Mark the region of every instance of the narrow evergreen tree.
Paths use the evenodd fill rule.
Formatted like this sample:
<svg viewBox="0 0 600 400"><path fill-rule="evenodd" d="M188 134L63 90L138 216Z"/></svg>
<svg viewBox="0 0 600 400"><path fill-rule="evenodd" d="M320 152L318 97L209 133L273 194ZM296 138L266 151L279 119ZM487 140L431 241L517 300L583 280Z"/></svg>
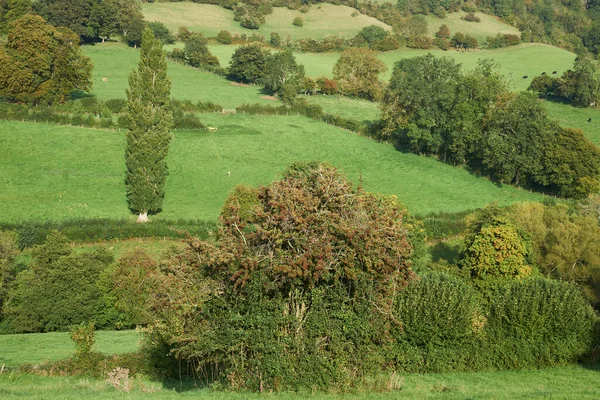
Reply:
<svg viewBox="0 0 600 400"><path fill-rule="evenodd" d="M162 207L167 172L166 157L172 136L170 129L173 124L173 118L170 106L170 92L171 82L167 75L167 65L160 41L156 39L149 28L145 28L143 33L140 60L138 70L130 72L129 81L130 87L127 91L128 101L128 126L126 156L127 173L126 177L127 193L130 209L139 213L138 222L148 222L147 212L159 212Z"/></svg>

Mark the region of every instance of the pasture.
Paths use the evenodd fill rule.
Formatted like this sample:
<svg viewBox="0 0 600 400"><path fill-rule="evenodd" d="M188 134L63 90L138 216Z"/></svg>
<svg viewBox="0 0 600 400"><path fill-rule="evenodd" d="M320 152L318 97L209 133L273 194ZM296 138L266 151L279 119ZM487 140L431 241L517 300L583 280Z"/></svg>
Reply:
<svg viewBox="0 0 600 400"><path fill-rule="evenodd" d="M219 128L216 132L198 131L177 131L168 156L169 174L163 211L159 216L167 219L190 218L215 220L228 193L237 184L264 185L277 178L288 165L299 160L323 160L340 167L357 185L361 177L367 190L388 195L396 195L413 213L422 214L438 211L459 211L478 208L495 201L503 204L528 200L541 200L542 196L508 186L500 186L455 167L441 163L431 158L398 152L392 145L377 142L302 116L269 116L205 114L201 118L205 124ZM55 125L1 121L0 142L7 155L0 160L0 186L7 188L0 193L0 203L4 204L2 220L9 222L28 219L57 220L72 217L103 217L120 218L130 215L126 205L124 179L124 133Z"/></svg>
<svg viewBox="0 0 600 400"><path fill-rule="evenodd" d="M49 333L19 334L0 335L0 364L10 368L16 367L22 364L38 364L45 361L54 361L64 359L73 355L75 347L68 332L53 332ZM140 334L132 329L125 331L95 331L96 343L93 349L105 354L117 354L137 351L139 347Z"/></svg>
<svg viewBox="0 0 600 400"><path fill-rule="evenodd" d="M334 35L346 38L354 36L365 26L376 25L391 29L389 26L373 18L359 13L352 17L356 10L350 7L325 3L317 5L312 5L306 13L282 7L274 7L272 14L266 16L266 22L257 30L243 28L234 18L233 11L224 9L216 5L194 3L190 2L162 3L146 3L141 5L146 21L158 21L164 23L171 31L176 32L179 26L185 26L192 31L200 32L210 37L214 37L222 30L227 30L232 33L256 34L262 35L268 40L272 32L278 32L283 40L289 35L292 40L306 38L321 39L329 35ZM303 27L294 26L292 22L297 15L304 19Z"/></svg>
<svg viewBox="0 0 600 400"><path fill-rule="evenodd" d="M512 26L507 24L494 16L478 12L474 14L480 18L481 22L471 22L460 19L468 13L463 11L452 13L448 13L445 18L439 18L432 14L425 16L428 26L429 35L433 37L443 23L448 26L452 37L456 32L461 32L475 37L479 43L480 46L484 44L488 36L494 36L499 33L504 34L513 34L520 35L519 30Z"/></svg>
<svg viewBox="0 0 600 400"><path fill-rule="evenodd" d="M588 369L577 365L539 370L466 373L425 374L397 374L395 381L399 389L392 391L385 391L385 383L390 379L384 376L380 378L384 386L384 391L352 391L348 393L301 393L234 393L195 387L192 382L169 381L161 382L154 382L141 378L135 378L132 391L128 393L116 391L108 381L82 377L47 377L16 373L8 373L0 374L0 394L3 399L15 399L19 398L51 400L56 399L113 399L117 398L138 399L161 399L200 398L210 400L240 400L244 399L269 400L299 400L303 399L322 400L363 400L430 399L456 400L461 399L503 399L510 400L518 398L527 399L597 399L600 395L597 380L600 372L597 367Z"/></svg>
<svg viewBox="0 0 600 400"><path fill-rule="evenodd" d="M177 63L168 60L168 72L172 82L171 94L174 99L185 100L211 102L219 104L226 108L234 108L244 103L256 103L271 104L272 101L261 99L263 95L259 86L243 85L238 85L219 76ZM105 43L82 47L84 54L92 59L94 63L94 67L92 75L93 85L92 93L100 99L125 98L129 73L137 67L139 60L139 51L118 43ZM108 78L107 82L103 82L103 78Z"/></svg>

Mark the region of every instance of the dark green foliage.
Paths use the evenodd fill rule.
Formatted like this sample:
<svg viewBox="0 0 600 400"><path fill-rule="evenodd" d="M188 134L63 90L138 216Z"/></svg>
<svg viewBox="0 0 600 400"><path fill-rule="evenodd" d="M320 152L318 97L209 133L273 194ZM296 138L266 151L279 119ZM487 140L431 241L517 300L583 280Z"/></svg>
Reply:
<svg viewBox="0 0 600 400"><path fill-rule="evenodd" d="M495 36L488 36L486 40L486 47L492 49L505 47L519 44L521 40L518 35L510 34L498 34Z"/></svg>
<svg viewBox="0 0 600 400"><path fill-rule="evenodd" d="M152 31L155 38L159 40L164 44L171 44L175 43L175 37L171 34L169 30L163 23L159 22L148 22L147 25Z"/></svg>
<svg viewBox="0 0 600 400"><path fill-rule="evenodd" d="M559 78L553 78L547 75L541 75L533 79L528 89L541 97L559 100L569 102L575 106L586 107L595 106L600 100L600 68L598 62L589 56L580 55L576 58L573 70L568 70Z"/></svg>
<svg viewBox="0 0 600 400"><path fill-rule="evenodd" d="M17 234L14 232L0 230L0 321L2 320L3 314L3 306L13 286L17 273L16 257L18 256L19 252Z"/></svg>
<svg viewBox="0 0 600 400"><path fill-rule="evenodd" d="M483 315L478 303L476 294L473 288L460 279L443 274L430 272L418 277L395 297L394 304L396 315L402 323L402 331L397 334L396 339L402 342L404 341L418 347L432 347L445 346L472 341L476 336L481 334L483 329Z"/></svg>
<svg viewBox="0 0 600 400"><path fill-rule="evenodd" d="M96 285L100 274L113 260L111 255L102 248L89 253L75 254L64 236L56 232L49 234L44 245L36 247L33 252L33 259L28 269L18 275L4 310L8 324L16 332L34 332L63 331L75 324L91 321L102 327L109 326L111 321L106 320L106 308L101 289Z"/></svg>
<svg viewBox="0 0 600 400"><path fill-rule="evenodd" d="M32 10L31 0L2 0L0 3L0 34L6 34L10 23L20 18L26 14L30 14Z"/></svg>
<svg viewBox="0 0 600 400"><path fill-rule="evenodd" d="M493 177L495 181L528 187L567 197L583 197L597 190L600 170L600 153L579 132L562 128L550 120L545 110L535 97L528 93L508 94L506 83L496 71L494 64L483 60L474 71L462 74L460 66L452 58L436 58L431 55L402 60L397 63L381 103L382 129L379 134L381 138L392 138L402 147L418 153L431 154L445 161L469 166L478 173ZM540 80L536 80L536 87L546 85Z"/></svg>
<svg viewBox="0 0 600 400"><path fill-rule="evenodd" d="M197 68L206 67L204 66L213 67L219 66L219 60L209 52L207 45L207 39L201 34L193 34L185 43L184 50L183 50L186 62L190 65Z"/></svg>
<svg viewBox="0 0 600 400"><path fill-rule="evenodd" d="M236 49L231 58L228 73L231 78L242 82L255 83L259 81L263 76L267 57L269 56L269 52L265 50L258 44L252 44L247 46L241 46Z"/></svg>
<svg viewBox="0 0 600 400"><path fill-rule="evenodd" d="M218 42L224 44L228 45L233 43L233 37L229 31L225 30L221 30L217 36L216 38Z"/></svg>
<svg viewBox="0 0 600 400"><path fill-rule="evenodd" d="M160 41L154 38L151 29L145 28L143 37L139 67L137 71L132 71L129 77L129 87L127 91L128 103L128 126L126 155L127 175L126 180L128 201L131 209L139 213L142 221L148 212L157 212L161 210L164 197L164 188L167 174L166 157L172 136L170 129L173 123L169 100L171 83L167 75L167 65Z"/></svg>
<svg viewBox="0 0 600 400"><path fill-rule="evenodd" d="M559 365L578 361L591 348L593 327L596 318L592 309L575 286L564 282L540 278L510 283L499 292L490 309L486 331L492 343L502 344L505 348L511 346L514 350L501 356L503 360L498 360L514 368L531 367L542 365Z"/></svg>

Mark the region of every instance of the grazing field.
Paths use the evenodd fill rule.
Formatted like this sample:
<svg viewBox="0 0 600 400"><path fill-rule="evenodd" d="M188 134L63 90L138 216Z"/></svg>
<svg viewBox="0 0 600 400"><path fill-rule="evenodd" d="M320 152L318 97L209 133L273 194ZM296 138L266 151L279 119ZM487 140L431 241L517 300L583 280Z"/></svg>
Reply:
<svg viewBox="0 0 600 400"><path fill-rule="evenodd" d="M234 108L244 103L258 103L269 104L273 102L262 99L261 87L247 85L239 86L219 76L173 62L168 61L168 73L172 83L171 93L173 98L184 100L211 102L219 104L226 108ZM136 69L139 61L139 51L121 44L111 43L83 46L83 53L94 61L94 67L92 75L93 85L92 93L101 99L125 98L128 85L128 78L130 71ZM103 82L103 78L107 78L108 82Z"/></svg>
<svg viewBox="0 0 600 400"><path fill-rule="evenodd" d="M445 18L439 18L432 14L425 16L428 23L428 28L430 36L434 37L440 26L444 24L448 26L452 37L455 33L460 32L474 36L478 41L481 47L488 36L494 36L499 33L506 34L513 34L520 35L519 30L516 28L507 24L494 16L478 12L474 14L480 18L481 22L471 22L460 19L468 13L462 11L452 13L448 13Z"/></svg>
<svg viewBox="0 0 600 400"><path fill-rule="evenodd" d="M476 177L465 171L427 157L401 153L392 147L301 116L267 116L204 114L202 121L219 129L215 132L197 131L177 131L168 157L169 171L164 208L160 216L170 219L183 218L216 219L228 192L238 183L266 184L277 178L283 169L297 160L318 160L327 161L341 168L357 184L361 176L367 190L397 196L412 212L421 214L439 211L458 211L478 208L495 201L504 204L527 200L541 200L542 196L508 186L499 186L486 179ZM0 159L0 186L7 189L0 192L0 202L3 206L2 221L13 221L33 219L56 220L72 217L125 217L129 215L125 198L124 173L124 152L125 142L123 133L54 125L1 121L0 140L5 156Z"/></svg>
<svg viewBox="0 0 600 400"><path fill-rule="evenodd" d="M577 365L539 370L467 373L425 374L398 374L397 381L401 389L389 392L353 392L344 394L326 393L237 393L216 391L194 387L192 382L152 382L142 379L135 379L133 388L130 393L119 392L106 381L88 378L68 377L46 377L23 374L0 374L0 395L4 399L26 398L31 399L113 399L117 398L138 399L161 399L200 398L210 400L241 399L272 400L298 400L302 399L323 400L353 400L438 399L450 400L467 399L581 399L598 399L600 392L597 382L600 371L596 368L588 369Z"/></svg>
<svg viewBox="0 0 600 400"><path fill-rule="evenodd" d="M52 332L50 333L20 334L0 335L0 366L15 367L22 364L35 364L47 361L53 361L67 358L73 355L75 347L68 332ZM117 354L137 351L139 347L140 334L132 329L127 331L99 331L95 332L96 339L95 350L105 354Z"/></svg>
<svg viewBox="0 0 600 400"><path fill-rule="evenodd" d="M558 103L550 101L542 101L545 107L551 117L558 120L562 126L581 129L589 140L599 146L600 146L600 110L593 108L584 108L574 107L568 104Z"/></svg>
<svg viewBox="0 0 600 400"><path fill-rule="evenodd" d="M336 115L346 118L358 120L362 121L363 120L371 121L379 118L379 114L378 103L372 102L367 100L337 95L319 95L317 96L301 96L304 98L311 104L317 104L321 106L325 113Z"/></svg>
<svg viewBox="0 0 600 400"><path fill-rule="evenodd" d="M233 33L244 33L249 36L253 34L259 34L269 39L271 32L278 32L283 40L289 35L292 40L306 38L321 39L329 35L336 35L342 37L353 37L364 27L370 25L377 25L390 29L390 27L374 18L359 13L353 17L352 15L356 10L350 7L325 3L311 6L306 14L283 7L274 7L272 14L266 16L266 22L257 30L246 29L240 26L239 22L233 20L233 11L214 5L185 2L179 3L148 3L141 5L146 21L158 21L163 23L172 31L176 32L179 26L184 26L193 31L203 33L210 37L214 37L222 30L227 30ZM304 19L304 24L301 28L291 24L297 15Z"/></svg>

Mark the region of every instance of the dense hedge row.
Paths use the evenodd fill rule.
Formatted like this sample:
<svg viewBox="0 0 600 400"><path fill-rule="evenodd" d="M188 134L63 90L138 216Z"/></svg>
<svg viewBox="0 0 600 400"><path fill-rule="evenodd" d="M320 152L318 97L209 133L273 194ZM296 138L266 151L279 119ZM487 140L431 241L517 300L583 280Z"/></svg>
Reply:
<svg viewBox="0 0 600 400"><path fill-rule="evenodd" d="M143 237L157 237L180 238L186 237L186 233L203 238L208 237L210 231L214 230L216 225L213 221L191 220L165 220L157 219L147 224L140 224L128 219L93 218L95 219L77 219L39 222L33 221L26 221L15 223L0 223L0 230L15 231L18 235L18 248L23 249L43 244L48 234L53 231L57 231L64 235L68 241L80 243L119 239L125 239Z"/></svg>

